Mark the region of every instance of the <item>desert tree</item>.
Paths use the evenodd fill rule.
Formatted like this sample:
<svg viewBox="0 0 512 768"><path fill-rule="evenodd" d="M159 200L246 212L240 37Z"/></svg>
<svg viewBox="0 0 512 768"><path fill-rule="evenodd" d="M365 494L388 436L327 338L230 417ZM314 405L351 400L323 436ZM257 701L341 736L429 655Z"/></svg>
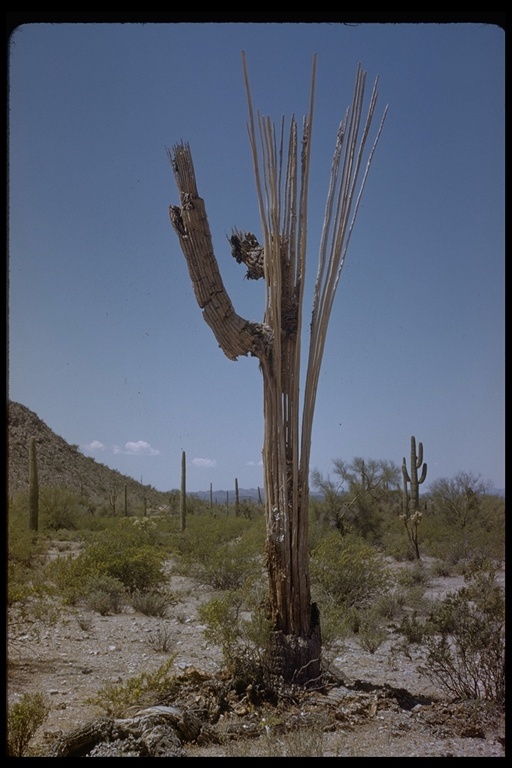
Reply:
<svg viewBox="0 0 512 768"><path fill-rule="evenodd" d="M327 518L343 534L349 528L356 530L364 537L379 541L383 519L382 513L395 507L400 471L394 462L387 460L364 459L360 457L354 457L350 463L339 458L332 460L334 478L328 474L325 478L317 468L311 472L311 484L324 495Z"/></svg>
<svg viewBox="0 0 512 768"><path fill-rule="evenodd" d="M490 489L490 483L471 472L461 471L451 478L440 478L432 482L429 488L430 495L436 514L442 515L447 522L459 530L463 530L480 517L483 499Z"/></svg>
<svg viewBox="0 0 512 768"><path fill-rule="evenodd" d="M253 233L233 229L230 239L232 256L247 267L247 278L265 281L264 321L253 322L238 315L225 289L214 253L204 201L199 195L189 144L182 142L168 152L180 198L180 206L170 206L169 215L187 263L196 299L221 349L228 358L235 361L240 355L257 357L263 378L264 428L263 460L266 521L266 561L269 589L269 611L274 632L267 656L274 671L288 680L305 684L319 677L321 649L320 621L317 606L311 601L308 542L309 468L315 402L329 319L366 179L386 114L386 109L368 153L370 127L377 103L377 79L373 87L365 120L363 115L366 74L358 65L352 102L340 124L336 138L321 235L310 326L309 348L303 396L300 392L301 340L303 333L303 299L305 290L308 198L316 66L316 54L313 61L308 115L304 116L301 135L294 116L286 129L283 117L278 130L270 118L254 112L245 56L241 53L248 106L248 130L262 230L261 244Z"/></svg>

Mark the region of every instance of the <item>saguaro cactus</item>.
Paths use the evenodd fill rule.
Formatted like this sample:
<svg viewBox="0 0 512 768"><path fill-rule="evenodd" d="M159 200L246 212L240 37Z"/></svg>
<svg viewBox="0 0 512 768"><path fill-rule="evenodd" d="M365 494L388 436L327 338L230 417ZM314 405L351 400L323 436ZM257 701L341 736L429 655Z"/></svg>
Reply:
<svg viewBox="0 0 512 768"><path fill-rule="evenodd" d="M184 531L186 526L186 452L182 450L181 471L181 484L180 507L180 531Z"/></svg>
<svg viewBox="0 0 512 768"><path fill-rule="evenodd" d="M116 515L116 511L117 493L116 483L114 482L112 486L112 490L109 493L109 503L114 517Z"/></svg>
<svg viewBox="0 0 512 768"><path fill-rule="evenodd" d="M29 459L29 529L36 532L38 531L39 503L39 490L37 464L36 440L33 436L30 440Z"/></svg>
<svg viewBox="0 0 512 768"><path fill-rule="evenodd" d="M230 361L247 354L257 358L263 379L264 429L263 455L269 609L273 631L267 654L273 672L295 683L309 683L320 676L321 639L319 609L311 600L308 538L309 470L315 401L330 314L368 173L385 117L385 110L372 147L365 151L377 100L377 79L371 93L366 120L362 117L366 77L361 67L357 69L352 102L341 122L336 137L319 250L317 274L314 287L307 365L302 396L301 349L306 270L308 195L316 67L314 55L308 115L303 118L302 135L294 116L286 130L283 118L279 131L269 117L262 117L253 108L244 53L242 57L249 112L248 129L262 230L262 243L251 233L234 230L229 241L235 261L246 264L248 278L265 282L265 310L262 322L253 322L237 314L222 281L213 245L204 201L199 195L189 144L179 143L168 152L181 203L169 207L170 220L184 255L198 306L224 354Z"/></svg>
<svg viewBox="0 0 512 768"><path fill-rule="evenodd" d="M402 465L403 487L402 501L403 509L401 517L404 522L410 541L414 548L417 559L420 559L418 540L418 528L422 515L419 504L419 485L425 481L427 474L427 464L424 462L420 477L418 477L418 471L423 462L423 446L420 441L418 445L418 454L416 454L416 441L414 436L411 436L411 446L410 475L407 469L406 460L404 456Z"/></svg>
<svg viewBox="0 0 512 768"><path fill-rule="evenodd" d="M238 480L236 477L235 479L235 516L239 517L240 513L239 492Z"/></svg>

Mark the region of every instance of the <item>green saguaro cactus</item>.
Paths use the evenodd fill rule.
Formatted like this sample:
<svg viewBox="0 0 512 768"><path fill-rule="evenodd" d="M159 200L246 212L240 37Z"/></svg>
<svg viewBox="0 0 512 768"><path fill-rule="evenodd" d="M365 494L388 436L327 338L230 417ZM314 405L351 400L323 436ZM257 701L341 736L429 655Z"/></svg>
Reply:
<svg viewBox="0 0 512 768"><path fill-rule="evenodd" d="M237 518L240 514L240 510L239 493L238 479L236 477L235 479L235 515Z"/></svg>
<svg viewBox="0 0 512 768"><path fill-rule="evenodd" d="M38 531L39 505L39 489L37 463L36 440L33 436L30 440L29 457L29 530L36 532Z"/></svg>
<svg viewBox="0 0 512 768"><path fill-rule="evenodd" d="M403 487L403 492L402 499L403 509L401 517L404 522L408 536L414 548L417 559L421 559L420 557L418 539L418 528L422 515L419 505L419 485L425 481L427 474L427 464L423 462L423 446L421 442L418 443L418 454L416 454L416 441L414 436L411 436L411 444L410 475L408 471L405 456L402 465ZM417 472L423 463L420 477Z"/></svg>
<svg viewBox="0 0 512 768"><path fill-rule="evenodd" d="M181 482L180 505L180 531L183 532L186 526L186 452L182 450L181 469Z"/></svg>

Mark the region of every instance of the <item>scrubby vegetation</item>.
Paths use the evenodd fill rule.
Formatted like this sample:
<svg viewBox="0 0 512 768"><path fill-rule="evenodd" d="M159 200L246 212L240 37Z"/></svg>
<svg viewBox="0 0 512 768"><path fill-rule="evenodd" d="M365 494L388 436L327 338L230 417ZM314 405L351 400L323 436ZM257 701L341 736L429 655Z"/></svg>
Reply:
<svg viewBox="0 0 512 768"><path fill-rule="evenodd" d="M139 675L131 678L120 684L108 683L88 702L97 705L107 715L114 717L126 716L132 706L150 706L164 696L170 694L177 685L176 676L173 671L174 656L172 656L157 669L151 673L143 672Z"/></svg>
<svg viewBox="0 0 512 768"><path fill-rule="evenodd" d="M36 731L44 722L48 716L49 706L41 692L24 694L19 701L8 707L7 722L7 744L9 757L26 757L29 745Z"/></svg>
<svg viewBox="0 0 512 768"><path fill-rule="evenodd" d="M365 473L374 472L372 482L358 484L356 472L347 491L323 480L324 500L316 498L310 505L310 569L313 598L320 609L323 650L327 659L350 638L358 642L363 652L373 654L390 640L390 652L416 654L422 674L451 698L482 699L504 706L504 591L495 578L504 561L504 499L493 495L476 479L468 474L434 484L422 501L424 511L419 529L422 559L416 559L401 521L399 492L391 481L394 469L385 463L364 463ZM16 626L56 622L64 610L75 609L77 621L90 622L90 614L110 615L129 609L145 615L163 618L178 598L168 590L169 571L190 576L216 590L215 596L198 607L206 641L220 647L235 689L241 693L250 686L254 701L272 701L277 695L266 653L271 635L265 576L265 520L262 506L245 502L243 515L235 516L235 508L214 507L196 498L187 510L187 529L180 532L178 515L113 517L62 488L41 489L39 531L28 530L28 494L19 494L9 501L8 530L8 594L10 638L17 636ZM120 714L129 703L149 702L176 683L171 658L158 671L128 680L122 686L108 685L98 692L94 702L109 713ZM46 703L35 694L10 707L8 715L9 751L16 756L25 756L34 733L47 715ZM426 598L426 591L433 577L464 575L465 587L439 601ZM147 636L147 645L156 652L174 652L173 633L163 626ZM49 559L48 550L65 550Z"/></svg>

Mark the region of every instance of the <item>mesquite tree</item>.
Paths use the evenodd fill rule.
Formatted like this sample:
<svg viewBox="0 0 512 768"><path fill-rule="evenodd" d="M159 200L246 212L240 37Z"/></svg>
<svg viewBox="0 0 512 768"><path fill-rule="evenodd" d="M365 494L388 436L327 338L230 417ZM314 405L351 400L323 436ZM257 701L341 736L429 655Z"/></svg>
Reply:
<svg viewBox="0 0 512 768"><path fill-rule="evenodd" d="M168 152L180 198L180 206L170 206L169 215L187 263L196 299L223 352L231 361L244 354L258 357L263 378L264 412L264 440L263 453L266 523L266 561L269 584L269 605L274 632L269 654L273 669L287 680L306 683L319 676L321 645L319 611L311 601L308 542L309 465L315 400L329 317L370 164L384 121L386 109L363 171L363 157L377 100L377 80L372 90L366 121L361 121L366 75L358 66L352 104L342 121L337 134L325 210L311 318L309 351L303 400L299 392L303 306L306 266L307 214L316 60L314 56L309 111L304 119L301 139L295 118L291 119L286 138L282 120L279 136L271 119L254 113L244 53L242 54L249 113L248 127L263 236L261 245L254 234L234 229L230 239L233 256L248 267L248 278L265 280L265 309L263 322L251 322L237 314L224 287L215 256L204 203L198 193L189 144L177 144Z"/></svg>

